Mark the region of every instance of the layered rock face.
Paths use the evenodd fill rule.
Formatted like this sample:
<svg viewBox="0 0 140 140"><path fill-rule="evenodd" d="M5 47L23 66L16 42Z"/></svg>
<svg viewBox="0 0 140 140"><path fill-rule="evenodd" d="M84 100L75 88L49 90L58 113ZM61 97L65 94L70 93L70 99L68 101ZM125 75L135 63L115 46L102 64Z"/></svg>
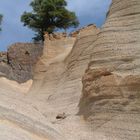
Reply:
<svg viewBox="0 0 140 140"><path fill-rule="evenodd" d="M56 90L59 92L61 91L57 89L60 88L64 91L63 87L64 89L65 87L67 91L67 86L69 87L70 82L72 85L78 89L78 94L75 94L79 96L80 96L81 88L82 90L81 78L84 73L85 69L86 68L90 58L90 54L92 49L89 45L93 44L96 39L99 32L99 28L98 30L95 25L90 25L92 26L88 26L85 28L80 30L77 35L77 39L74 37L62 37L62 39L56 39L48 40L48 36L46 33L46 38L45 45L43 53L43 55L39 61L36 66L36 70L34 76L34 80L33 89L37 82L42 82L41 87L37 87L40 92L40 88L45 90L45 96L47 91L48 92L52 94L57 91L50 92L50 90L46 91L47 87L49 87L48 89ZM76 85L74 84L80 84L80 87ZM59 97L60 95L62 93L59 93ZM64 85L69 84L66 86Z"/></svg>
<svg viewBox="0 0 140 140"><path fill-rule="evenodd" d="M96 40L98 35L100 31L96 26L91 24L91 25L85 27L77 31L76 32L78 35L77 34L77 39L74 46L73 47L71 51L67 57L66 56L65 62L67 74L67 78L71 79L75 79L80 78L80 81L84 73L88 63L90 59L90 56L92 52L92 45L95 41ZM72 35L74 34L75 35L75 31Z"/></svg>
<svg viewBox="0 0 140 140"><path fill-rule="evenodd" d="M9 79L14 80L20 83L25 82L28 80L33 78L33 68L36 63L36 62L38 59L42 54L43 47L39 44L27 43L16 43L9 47L8 51L0 54L0 70L1 74Z"/></svg>
<svg viewBox="0 0 140 140"><path fill-rule="evenodd" d="M69 52L73 46L75 42L76 38L77 37L72 37L68 36L64 33L60 33L50 34L46 33L45 35L45 39L43 51L43 54L37 63L34 72L34 83L32 87L31 92L37 92L41 88L43 87L40 87L43 82L44 84L43 78L44 80L46 76L46 72L50 71L56 73L58 72L53 70L59 70L59 67L55 66L57 67L55 69L50 66L51 65L53 65L53 61L56 65L57 61L60 62L64 59L64 58ZM53 78L57 78L53 75L47 74L48 77L46 78L51 84L51 79L49 77Z"/></svg>
<svg viewBox="0 0 140 140"><path fill-rule="evenodd" d="M83 78L83 85L84 83L83 92L84 94L83 99L85 103L92 100L93 106L98 106L98 102L100 104L106 105L111 108L122 109L124 108L119 108L120 106L125 104L127 105L136 102L140 101L139 97L140 90L139 86L140 76L140 36L140 0L131 1L121 0L123 1L114 0L111 7L107 20L100 33L97 40L94 44L94 48L92 52L91 59L85 74ZM137 110L139 108L134 106L133 110ZM101 110L104 108L100 108Z"/></svg>
<svg viewBox="0 0 140 140"><path fill-rule="evenodd" d="M79 100L81 96L82 84L81 79L87 66L90 59L90 54L92 51L92 47L90 47L94 42L97 38L99 31L93 24L83 29L78 33L77 38L75 42L73 48L71 44L67 47L61 46L62 49L60 53L55 54L55 57L48 59L48 53L47 49L50 50L49 52L53 52L54 50L51 51L54 47L49 47L47 43L44 49L43 55L41 59L38 63L36 67L36 71L35 76L33 81L33 85L30 94L27 96L34 98L35 102L34 102L42 114L46 115L49 122L54 122L53 127L57 129L65 138L69 140L92 139L93 137L91 129L86 130L86 122L80 117L76 115L78 111L78 106ZM59 114L65 114L66 118L61 122L57 122L56 118ZM57 46L54 51L61 49ZM82 131L79 129L82 128Z"/></svg>
<svg viewBox="0 0 140 140"><path fill-rule="evenodd" d="M34 76L33 86L28 94L18 94L21 92L16 88L10 88L11 84L6 85L6 82L0 81L1 86L0 91L0 138L4 140L13 140L22 138L28 140L100 140L140 140L140 90L139 86L140 78L140 62L139 58L140 32L140 4L139 0L134 0L130 1L126 0L113 0L111 8L108 14L107 20L101 31L93 25L90 25L82 29L71 34L71 37L68 37L64 34L54 34L50 35L46 34L46 39L42 57L41 57L36 65Z"/></svg>
<svg viewBox="0 0 140 140"><path fill-rule="evenodd" d="M105 139L120 139L118 140L127 139L133 139L137 140L140 139L140 125L139 121L140 111L140 0L113 0L106 22L101 31L97 39L93 45L94 46L92 51L91 58L90 62L86 71L83 77L83 95L79 105L80 109L79 113L85 116L89 120L93 123L94 133L100 133L104 134ZM102 137L98 137L99 139L104 138ZM96 131L96 127L98 130Z"/></svg>

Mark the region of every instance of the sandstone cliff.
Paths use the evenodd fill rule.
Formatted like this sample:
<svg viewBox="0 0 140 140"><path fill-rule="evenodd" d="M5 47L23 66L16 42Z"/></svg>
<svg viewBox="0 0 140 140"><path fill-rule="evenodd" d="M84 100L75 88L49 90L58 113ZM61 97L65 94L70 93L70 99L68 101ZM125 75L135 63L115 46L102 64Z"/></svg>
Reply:
<svg viewBox="0 0 140 140"><path fill-rule="evenodd" d="M61 133L63 133L64 138L71 140L90 139L94 138L90 129L86 130L86 122L80 117L76 115L78 111L78 106L79 100L81 96L82 84L81 79L87 66L90 59L90 54L92 51L92 47L90 47L94 42L97 38L99 30L94 24L83 29L78 33L77 38L75 42L73 47L71 49L71 46L66 48L62 46L63 48L60 53L56 54L54 58L48 59L48 51L46 51L49 46L48 44L45 46L42 58L41 59L36 66L37 68L33 82L33 85L30 94L27 96L34 98L35 102L34 103L42 113L47 116L47 118L50 122L54 122L53 127L57 129ZM60 122L56 120L56 115L64 113L66 117L65 120ZM54 52L53 47L49 48ZM84 128L81 133L80 128ZM42 69L43 66L43 71Z"/></svg>
<svg viewBox="0 0 140 140"><path fill-rule="evenodd" d="M139 58L140 32L140 4L139 0L113 0L105 25L99 30L94 25L90 25L76 32L71 34L71 37L68 37L64 34L59 35L55 34L51 35L46 34L46 40L43 52L43 56L39 59L35 69L33 85L28 94L19 94L20 90L14 91L14 89L9 90L11 85L9 84L7 89L5 82L0 80L0 85L2 85L0 89L0 137L5 140L13 140L22 138L28 140L100 140L140 140L140 100L139 96L140 90L139 86L140 78L140 62Z"/></svg>
<svg viewBox="0 0 140 140"><path fill-rule="evenodd" d="M38 89L40 93L42 93L44 88L45 94L45 96L50 96L45 92L47 92L55 96L55 92L59 92L58 96L62 96L60 91L62 91L62 94L66 92L67 93L75 98L72 94L74 91L67 92L70 83L74 86L73 90L77 89L78 91L79 92L74 95L76 96L80 96L82 87L81 78L84 73L85 70L90 59L91 48L90 45L93 44L96 39L99 32L99 28L98 30L95 25L90 25L92 26L88 26L85 28L80 30L80 31L77 35L77 39L74 37L62 38L62 40L57 40L49 41L48 39L48 35L46 35L46 40L44 48L43 55L38 63L37 62L33 85L33 91L31 91L35 94L34 92L38 92L35 88L39 88ZM80 99L76 97L77 101ZM47 87L49 91L46 91ZM67 48L66 46L67 43ZM36 87L39 86L41 87ZM42 89L41 91L39 90Z"/></svg>
<svg viewBox="0 0 140 140"><path fill-rule="evenodd" d="M46 70L43 75L38 90L32 92L35 96L41 100L40 107L45 106L43 102L47 101L46 111L42 110L42 112L48 116L48 120L53 121L53 118L59 113L65 112L69 116L66 120L59 123L55 122L54 127L61 131L67 139L94 139L100 140L103 139L120 139L118 140L127 139L134 139L139 140L140 137L139 132L140 130L138 121L139 119L140 104L139 93L140 92L139 85L139 74L140 70L139 65L139 43L140 33L139 29L140 25L140 13L139 15L140 4L138 0L132 1L120 0L114 0L112 4L105 24L100 31L95 28L84 33L84 36L80 36L80 32L78 32L79 36L78 36L74 46L70 52L67 52L68 56L58 56L50 61L46 66ZM74 116L78 111L77 107L81 94L81 89L83 94L79 104L79 115L83 115L87 120L86 126L91 129L85 130L81 118ZM74 129L72 130L68 127L66 131L60 127L64 126L66 127L70 125ZM81 77L83 77L83 90L82 90ZM77 127L83 128L84 132L82 132ZM84 77L82 76L85 70L87 69ZM37 85L35 80L33 85ZM75 130L77 134L74 134ZM74 125L76 122L77 126ZM76 131L79 130L79 133Z"/></svg>
<svg viewBox="0 0 140 140"><path fill-rule="evenodd" d="M138 0L113 0L105 25L103 26L99 35L93 46L90 62L83 78L83 95L79 105L80 109L79 113L85 116L93 125L94 133L101 133L105 135L106 139L115 139L136 140L140 139L140 129L139 125L140 111L140 1ZM104 138L101 135L99 138L100 139ZM96 132L96 127L98 129Z"/></svg>
<svg viewBox="0 0 140 140"><path fill-rule="evenodd" d="M43 54L37 63L35 68L34 77L34 81L33 88L32 86L33 91L37 92L42 87L40 87L43 82L43 78L44 80L46 76L46 72L48 71L56 73L58 72L56 71L56 72L52 70L56 70L61 69L61 66L60 68L56 66L55 69L49 66L52 65L53 65L53 63L61 62L64 58L69 52L73 46L75 42L76 38L77 37L73 37L67 36L67 35L63 33L59 33L47 35L49 34L47 32L45 35L45 40L44 45ZM52 76L53 75L48 74L47 80L51 82L50 78L49 77L53 78L57 78L55 76L56 74ZM60 59L59 57L60 55Z"/></svg>
<svg viewBox="0 0 140 140"><path fill-rule="evenodd" d="M81 100L81 104L86 107L83 103L88 104L88 102L91 102L90 106L92 106L92 102L94 107L90 107L95 111L96 107L101 110L110 109L123 110L133 110L138 111L140 106L135 106L130 109L125 106L136 103L140 102L139 98L140 88L139 89L140 73L140 58L139 60L140 54L140 29L139 31L140 25L140 1L138 0L131 1L123 0L121 1L117 0L113 0L113 2L106 22L93 46L94 49L92 50L91 59L85 74L83 78L83 85L84 83L83 92L83 100ZM104 108L100 107L100 104L103 104ZM98 103L99 105L100 108L98 108Z"/></svg>

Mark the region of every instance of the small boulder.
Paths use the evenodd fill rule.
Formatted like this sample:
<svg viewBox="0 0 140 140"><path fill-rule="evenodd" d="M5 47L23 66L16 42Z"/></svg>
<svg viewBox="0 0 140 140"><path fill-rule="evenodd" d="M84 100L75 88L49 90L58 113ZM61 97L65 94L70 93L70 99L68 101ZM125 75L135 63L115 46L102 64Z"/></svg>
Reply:
<svg viewBox="0 0 140 140"><path fill-rule="evenodd" d="M65 119L67 117L65 113L61 113L63 114L58 114L56 117L56 119Z"/></svg>

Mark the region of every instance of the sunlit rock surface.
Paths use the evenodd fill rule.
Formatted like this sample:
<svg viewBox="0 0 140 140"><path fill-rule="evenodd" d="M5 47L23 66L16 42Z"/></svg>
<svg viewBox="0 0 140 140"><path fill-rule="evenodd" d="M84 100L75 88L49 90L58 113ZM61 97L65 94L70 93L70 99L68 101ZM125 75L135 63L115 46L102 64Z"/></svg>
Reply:
<svg viewBox="0 0 140 140"><path fill-rule="evenodd" d="M111 8L108 14L107 20L100 33L97 40L94 44L94 48L91 55L91 59L87 69L83 77L83 91L82 89L83 94L79 105L80 109L79 114L83 114L86 119L90 121L93 125L94 132L102 133L105 137L105 139L130 140L140 140L140 0L113 0Z"/></svg>
<svg viewBox="0 0 140 140"><path fill-rule="evenodd" d="M16 89L10 81L7 85L4 80L0 79L0 132L0 137L3 140L17 140L21 139L32 140L109 140L140 140L140 101L139 97L140 90L139 86L140 80L139 54L140 50L139 46L140 30L140 4L139 0L127 1L129 0L113 0L111 8L108 14L107 20L104 26L99 30L94 25L90 25L82 29L71 34L71 37L64 34L56 34L50 35L46 34L44 46L43 54L37 63L34 74L33 83L28 93L23 92L24 90L23 86L27 86L28 82L21 86L17 84Z"/></svg>

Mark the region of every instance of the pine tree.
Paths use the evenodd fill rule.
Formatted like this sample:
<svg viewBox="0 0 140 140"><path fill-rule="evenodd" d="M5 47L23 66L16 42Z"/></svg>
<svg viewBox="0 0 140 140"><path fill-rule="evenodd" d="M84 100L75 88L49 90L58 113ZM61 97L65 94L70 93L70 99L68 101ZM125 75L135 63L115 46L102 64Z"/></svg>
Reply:
<svg viewBox="0 0 140 140"><path fill-rule="evenodd" d="M21 15L21 20L24 24L24 26L26 26L30 28L34 31L36 32L35 36L33 39L36 41L44 41L44 32L52 33L56 30L59 29L63 29L65 30L71 27L77 27L79 24L78 20L74 12L72 12L66 9L67 3L65 0L33 0L30 4L30 5L32 8L32 12L24 12L22 16Z"/></svg>

